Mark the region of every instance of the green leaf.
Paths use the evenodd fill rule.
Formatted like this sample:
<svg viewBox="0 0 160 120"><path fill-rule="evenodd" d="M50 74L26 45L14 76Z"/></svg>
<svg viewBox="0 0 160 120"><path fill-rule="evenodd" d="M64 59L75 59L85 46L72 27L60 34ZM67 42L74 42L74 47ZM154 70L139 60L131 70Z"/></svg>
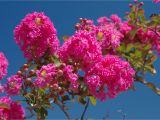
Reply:
<svg viewBox="0 0 160 120"><path fill-rule="evenodd" d="M149 50L152 46L152 45L148 43L144 48L144 50Z"/></svg>
<svg viewBox="0 0 160 120"><path fill-rule="evenodd" d="M145 70L153 74L156 74L156 71L153 65L150 65L146 64L144 68L145 68Z"/></svg>
<svg viewBox="0 0 160 120"><path fill-rule="evenodd" d="M131 51L131 50L134 46L134 44L133 43L129 43L127 46L126 50L127 52Z"/></svg>
<svg viewBox="0 0 160 120"><path fill-rule="evenodd" d="M63 36L63 40L68 40L70 37L71 36Z"/></svg>
<svg viewBox="0 0 160 120"><path fill-rule="evenodd" d="M131 39L133 39L135 36L138 30L139 29L136 28L132 29L129 33Z"/></svg>
<svg viewBox="0 0 160 120"><path fill-rule="evenodd" d="M89 97L91 102L93 106L96 106L97 101L95 100L97 99L92 96Z"/></svg>
<svg viewBox="0 0 160 120"><path fill-rule="evenodd" d="M138 15L140 19L141 24L143 24L145 21L144 10L143 9L139 9L138 11Z"/></svg>
<svg viewBox="0 0 160 120"><path fill-rule="evenodd" d="M44 95L45 94L45 90L41 88L40 89L39 87L38 92L40 95Z"/></svg>
<svg viewBox="0 0 160 120"><path fill-rule="evenodd" d="M155 26L160 24L160 16L158 15L156 16L151 17L151 19L153 23Z"/></svg>
<svg viewBox="0 0 160 120"><path fill-rule="evenodd" d="M142 51L136 50L135 53L136 56L140 58L142 57Z"/></svg>
<svg viewBox="0 0 160 120"><path fill-rule="evenodd" d="M52 56L52 61L54 61L54 64L58 66L62 65L61 64L59 59L58 56Z"/></svg>

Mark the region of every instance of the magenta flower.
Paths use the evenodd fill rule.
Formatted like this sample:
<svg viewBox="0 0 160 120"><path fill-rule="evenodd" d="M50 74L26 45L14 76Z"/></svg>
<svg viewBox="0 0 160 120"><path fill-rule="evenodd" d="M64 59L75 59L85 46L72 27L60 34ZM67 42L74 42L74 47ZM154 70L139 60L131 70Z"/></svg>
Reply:
<svg viewBox="0 0 160 120"><path fill-rule="evenodd" d="M35 13L28 14L16 28L15 27L14 34L16 42L20 47L23 52L24 52L24 56L29 60L34 59L36 59L42 56L47 52L51 53L49 54L53 54L56 52L59 45L59 43L58 39L56 35L57 34L56 29L55 29L53 24L49 18L42 13L34 12Z"/></svg>
<svg viewBox="0 0 160 120"><path fill-rule="evenodd" d="M160 0L153 0L154 3L160 3Z"/></svg>
<svg viewBox="0 0 160 120"><path fill-rule="evenodd" d="M3 103L7 105L9 107L7 108L1 108L0 106L0 119L3 120L24 120L25 112L23 108L19 103L12 101L10 97L4 96L6 97L1 97L0 99L0 103Z"/></svg>
<svg viewBox="0 0 160 120"><path fill-rule="evenodd" d="M78 75L73 72L73 66L69 65L68 65L64 67L63 71L65 78L66 79L70 81L70 85L72 89L77 91L79 86L78 79Z"/></svg>
<svg viewBox="0 0 160 120"><path fill-rule="evenodd" d="M53 79L54 81L54 79L56 75L56 66L53 64L49 64L47 65L43 65L41 69L39 70L37 70L36 75L37 73L37 77L34 82L35 86L43 88L50 84Z"/></svg>
<svg viewBox="0 0 160 120"><path fill-rule="evenodd" d="M113 98L119 93L123 91L125 91L132 85L133 81L133 77L135 73L133 69L132 69L127 61L121 60L118 56L106 55L102 60L97 63L86 73L85 78L85 82L88 86L89 88L89 92L94 96L100 99L100 100L104 100L107 98L105 97Z"/></svg>
<svg viewBox="0 0 160 120"><path fill-rule="evenodd" d="M59 51L59 55L63 62L67 63L74 65L75 65L79 68L83 68L81 69L85 70L90 66L92 65L101 58L102 55L100 46L99 45L95 37L91 35L93 34L92 33L85 31L78 31L68 40L66 40L62 46Z"/></svg>
<svg viewBox="0 0 160 120"><path fill-rule="evenodd" d="M114 24L109 24L107 25L106 25L103 27L100 26L96 28L96 32L97 40L98 40L100 45L102 48L102 49L106 49L110 47L115 48L119 47L120 46L120 42L123 38L123 34L119 31L116 29L115 28Z"/></svg>
<svg viewBox="0 0 160 120"><path fill-rule="evenodd" d="M4 85L4 89L6 93L7 92L8 95L14 96L19 94L22 86L22 80L18 75L14 75L8 78L7 79L7 84Z"/></svg>
<svg viewBox="0 0 160 120"><path fill-rule="evenodd" d="M110 18L108 18L104 16L105 17L101 17L97 19L97 21L99 25L103 25L108 24L110 20L108 19Z"/></svg>
<svg viewBox="0 0 160 120"><path fill-rule="evenodd" d="M0 54L0 80L4 78L3 77L7 74L8 62L8 61L5 56L1 51Z"/></svg>
<svg viewBox="0 0 160 120"><path fill-rule="evenodd" d="M114 14L112 14L111 17L110 17L113 23L119 23L117 24L121 23L121 19L118 15Z"/></svg>

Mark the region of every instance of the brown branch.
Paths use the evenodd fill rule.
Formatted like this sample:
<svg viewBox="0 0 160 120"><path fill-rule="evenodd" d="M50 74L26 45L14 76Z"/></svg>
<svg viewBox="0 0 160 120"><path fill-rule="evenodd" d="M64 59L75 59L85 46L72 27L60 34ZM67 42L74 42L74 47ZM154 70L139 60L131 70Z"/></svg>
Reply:
<svg viewBox="0 0 160 120"><path fill-rule="evenodd" d="M71 120L71 118L69 114L66 110L64 104L59 102L60 101L56 100L55 103L58 107L59 105L59 107L64 113L68 120Z"/></svg>
<svg viewBox="0 0 160 120"><path fill-rule="evenodd" d="M89 100L90 102L89 97L86 104L86 105L83 112L81 116L81 120L84 120L84 117L86 112L89 105Z"/></svg>

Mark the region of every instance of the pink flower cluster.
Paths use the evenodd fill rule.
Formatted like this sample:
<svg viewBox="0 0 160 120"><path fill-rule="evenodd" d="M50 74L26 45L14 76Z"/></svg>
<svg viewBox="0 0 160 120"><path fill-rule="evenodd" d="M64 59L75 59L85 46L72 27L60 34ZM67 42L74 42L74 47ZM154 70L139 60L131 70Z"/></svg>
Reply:
<svg viewBox="0 0 160 120"><path fill-rule="evenodd" d="M0 80L4 78L3 77L7 74L8 62L8 61L5 56L1 51L0 54Z"/></svg>
<svg viewBox="0 0 160 120"><path fill-rule="evenodd" d="M50 64L42 66L42 68L36 72L37 76L37 77L34 82L35 86L39 88L43 88L56 85L58 86L59 83L57 82L62 81L70 81L71 85L71 89L72 87L75 91L78 87L78 83L77 81L78 77L77 74L74 73L73 66L69 65L62 67L59 68L55 66L56 65L50 63Z"/></svg>
<svg viewBox="0 0 160 120"><path fill-rule="evenodd" d="M4 85L4 89L7 94L11 96L19 95L20 92L22 88L21 89L22 85L22 80L18 75L14 75L10 77L7 79L7 84Z"/></svg>
<svg viewBox="0 0 160 120"><path fill-rule="evenodd" d="M53 64L49 64L47 65L43 65L41 69L36 71L37 76L36 80L34 82L35 86L45 88L46 87L52 82L56 75L56 66ZM54 81L57 82L57 80Z"/></svg>
<svg viewBox="0 0 160 120"><path fill-rule="evenodd" d="M122 22L120 17L118 15L114 14L110 16L110 19L106 17L101 17L97 20L98 24L98 26L96 28L98 32L96 32L97 37L99 42L101 45L102 49L109 49L110 47L114 49L115 48L119 47L121 42L124 38L124 34L128 33L131 29L131 28L126 21ZM99 36L101 37L98 37Z"/></svg>
<svg viewBox="0 0 160 120"><path fill-rule="evenodd" d="M12 101L10 97L6 96L5 97L1 97L0 99L0 103L5 104L7 105L6 109L5 107L1 107L0 105L0 119L3 120L24 120L25 114L25 112L23 108L19 103Z"/></svg>
<svg viewBox="0 0 160 120"><path fill-rule="evenodd" d="M153 0L154 3L160 3L160 0Z"/></svg>
<svg viewBox="0 0 160 120"><path fill-rule="evenodd" d="M64 67L63 71L65 78L66 79L70 81L71 90L72 89L77 91L79 86L78 79L78 75L74 73L74 69L73 66L69 65L68 65Z"/></svg>
<svg viewBox="0 0 160 120"><path fill-rule="evenodd" d="M135 42L141 42L143 44L151 44L152 45L152 49L158 51L159 54L160 52L160 40L159 35L160 37L160 32L156 31L158 32L156 33L153 31L149 29L146 31L144 31L144 30L140 28L137 32L137 33L134 39L130 41Z"/></svg>
<svg viewBox="0 0 160 120"><path fill-rule="evenodd" d="M92 65L101 58L102 55L100 46L99 45L95 37L93 37L91 33L86 31L87 30L79 30L81 31L77 31L74 35L69 38L69 40L66 40L62 46L60 48L58 53L62 61L68 64L73 64L73 66L76 62L76 67L82 68L84 70L88 69L88 67Z"/></svg>
<svg viewBox="0 0 160 120"><path fill-rule="evenodd" d="M108 55L103 58L97 63L86 73L85 78L85 83L88 85L90 94L91 94L97 98L99 98L100 100L104 100L107 98L105 97L113 98L119 93L123 91L125 91L132 85L133 81L133 77L135 73L127 61L121 60L118 56Z"/></svg>
<svg viewBox="0 0 160 120"><path fill-rule="evenodd" d="M24 53L24 55L28 60L35 59L42 57L46 52L50 52L48 53L53 54L56 52L59 45L59 43L58 39L56 35L57 34L56 29L55 29L53 24L49 18L42 13L34 12L35 13L27 14L26 16L19 25L15 28L14 33L15 38L16 42Z"/></svg>
<svg viewBox="0 0 160 120"><path fill-rule="evenodd" d="M128 33L131 29L131 28L126 21L122 22L119 16L115 14L114 14L112 15L111 15L110 19L106 17L101 17L97 20L98 24L97 26L95 25L94 24L92 20L82 19L81 17L80 22L81 23L77 23L76 26L77 31L84 30L91 32L92 36L96 39L102 48L102 50L109 49L113 49L119 47L121 42L124 37L124 34Z"/></svg>

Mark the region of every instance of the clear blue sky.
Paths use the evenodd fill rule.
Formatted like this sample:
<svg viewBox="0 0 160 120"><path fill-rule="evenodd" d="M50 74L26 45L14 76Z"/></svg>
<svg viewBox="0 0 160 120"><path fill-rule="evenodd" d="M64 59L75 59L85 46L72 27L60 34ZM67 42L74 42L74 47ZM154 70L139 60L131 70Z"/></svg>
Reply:
<svg viewBox="0 0 160 120"><path fill-rule="evenodd" d="M46 15L50 17L58 31L58 36L61 41L63 35L72 35L74 31L74 25L80 17L84 17L95 20L101 16L109 16L114 13L118 14L119 16L124 17L124 13L129 10L128 6L129 0L105 1L90 1L86 2L86 1L81 2L76 0L77 1L47 1L43 0L43 2L39 0L33 0L33 2L28 2L21 0L23 2L13 1L0 1L0 51L3 51L7 57L9 61L8 76L16 73L19 68L25 61L23 55L19 49L19 47L15 44L13 36L13 31L16 25L20 23L21 19L28 13L35 11L43 11ZM138 83L136 86L137 87L136 91L129 91L121 94L115 99L108 100L105 102L98 102L96 107L90 106L87 114L89 118L96 118L101 119L108 113L110 114L110 118L121 119L122 115L116 111L121 108L127 114L126 119L160 119L160 97L154 93L149 89L143 85ZM145 4L146 16L148 16L152 13L160 13L160 5L156 5L151 2L151 0L147 0L149 1L144 1ZM160 63L159 65L160 59L155 64L158 72L156 76L147 75L146 80L153 81L156 85L160 87ZM80 112L82 112L83 107L75 102L74 104L70 104L70 111L73 117L80 116ZM52 112L49 112L49 116L48 119L60 118L64 119L65 117L63 113L57 107L56 110Z"/></svg>

